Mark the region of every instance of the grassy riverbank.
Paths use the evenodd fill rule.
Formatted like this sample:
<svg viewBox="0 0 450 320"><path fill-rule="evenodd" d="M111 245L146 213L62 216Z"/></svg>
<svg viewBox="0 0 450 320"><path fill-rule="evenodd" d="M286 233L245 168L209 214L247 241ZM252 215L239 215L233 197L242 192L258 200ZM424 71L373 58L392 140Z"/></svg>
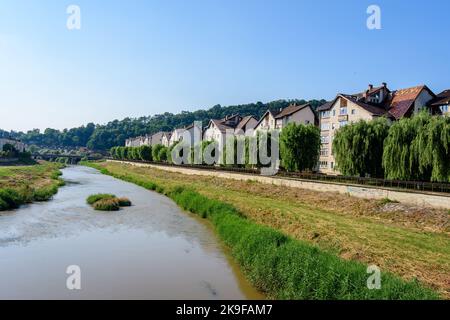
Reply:
<svg viewBox="0 0 450 320"><path fill-rule="evenodd" d="M47 201L58 191L58 187L64 184L60 178L62 165L54 163L41 163L35 165L23 166L0 167L0 211L18 208L21 204L30 203L36 201Z"/></svg>
<svg viewBox="0 0 450 320"><path fill-rule="evenodd" d="M395 222L390 225L378 220L365 217L347 216L339 212L330 212L280 196L276 186L266 186L271 192L254 192L253 188L260 185L253 182L244 183L208 177L188 176L147 168L140 168L114 163L100 163L93 165L105 173L167 195L183 208L209 219L215 226L221 239L231 248L232 254L254 285L270 297L281 299L418 299L437 298L436 294L408 276L397 272L403 279L393 274L392 265L398 259L408 263L403 270L412 270L417 257L419 265L428 263L433 275L442 273L443 278L448 272L448 236L441 232L417 232L417 225L409 229ZM382 285L380 290L368 290L366 282L368 277L367 264L377 264L382 270ZM325 236L333 237L339 241L345 236L352 248L363 242L359 257L346 255L345 246L338 247L346 242L326 242ZM406 252L396 249L397 255L388 258L383 250L389 251L393 244L406 248ZM366 259L376 252L382 253L381 259ZM443 292L438 281L433 281L431 285ZM378 240L373 243L375 251L369 241L370 236ZM312 238L309 229L318 226ZM423 255L434 257L429 261L423 261ZM286 194L294 191L283 188ZM366 236L365 232L376 232ZM385 238L391 238L390 242L385 242Z"/></svg>

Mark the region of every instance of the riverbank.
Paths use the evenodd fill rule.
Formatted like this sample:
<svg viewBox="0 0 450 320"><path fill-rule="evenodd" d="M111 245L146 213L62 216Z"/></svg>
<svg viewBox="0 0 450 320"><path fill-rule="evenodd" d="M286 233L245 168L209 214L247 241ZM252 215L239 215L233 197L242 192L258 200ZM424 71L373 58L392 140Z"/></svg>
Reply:
<svg viewBox="0 0 450 320"><path fill-rule="evenodd" d="M47 201L59 190L57 188L65 184L60 178L61 173L60 170L63 166L62 164L42 162L34 165L24 166L12 166L0 167L0 211L3 211L18 208L20 205L37 201Z"/></svg>
<svg viewBox="0 0 450 320"><path fill-rule="evenodd" d="M421 259L418 265L424 264L428 266L435 264L431 286L444 293L443 279L448 272L448 236L438 233L423 233L394 225L390 226L362 217L348 216L302 205L298 201L285 199L278 191L255 193L254 188L269 188L253 182L244 183L209 177L188 176L147 168L141 168L115 163L89 164L116 177L168 195L183 208L209 219L215 226L220 237L231 248L232 254L255 287L273 298L282 299L416 299L437 298L434 293L411 279L410 274L418 269L413 260L423 254L434 258L430 263ZM368 290L367 285L367 264L377 264L382 270L382 286L380 290ZM392 275L392 265L407 263L402 270L409 272L409 276L397 273L405 279ZM374 251L365 236L379 239L373 243ZM348 256L349 248L358 252L360 256ZM389 258L390 250L394 250L398 254ZM399 249L392 247L392 243L404 247ZM405 240L411 235L415 236L405 244ZM422 249L418 254L412 245ZM310 228L316 230L311 238ZM376 257L373 253L380 253L382 257ZM289 188L281 188L289 194ZM437 246L436 251L428 246ZM385 240L390 235L391 242ZM336 241L328 241L329 237Z"/></svg>

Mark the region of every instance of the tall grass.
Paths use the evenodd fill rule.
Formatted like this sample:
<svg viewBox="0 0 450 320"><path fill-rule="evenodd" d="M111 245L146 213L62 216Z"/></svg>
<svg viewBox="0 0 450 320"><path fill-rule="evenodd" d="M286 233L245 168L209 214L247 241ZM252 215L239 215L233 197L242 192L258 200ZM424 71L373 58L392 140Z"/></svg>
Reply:
<svg viewBox="0 0 450 320"><path fill-rule="evenodd" d="M95 194L89 196L86 201L88 204L92 205L97 202L101 200L110 199L116 198L116 196L112 194Z"/></svg>
<svg viewBox="0 0 450 320"><path fill-rule="evenodd" d="M111 175L115 177L167 195L171 198L183 209L199 215L210 220L215 227L220 237L230 248L233 256L240 265L248 278L256 288L267 294L268 297L278 299L325 299L329 300L352 299L387 299L391 300L414 299L439 299L438 294L430 289L424 287L417 281L406 281L390 273L382 273L381 290L370 290L367 286L367 266L355 261L344 260L339 257L323 251L308 243L293 239L276 230L255 223L245 218L237 209L230 205L204 196L194 190L181 187L167 189L152 182L148 179L128 174L116 174L90 162L86 165L99 169L102 173Z"/></svg>
<svg viewBox="0 0 450 320"><path fill-rule="evenodd" d="M35 201L47 201L51 199L58 191L58 187L64 185L64 181L60 179L61 173L58 168L50 174L51 184L43 187L33 188L26 184L20 187L16 188L6 187L8 188L0 188L0 211L15 209L19 208L21 205Z"/></svg>

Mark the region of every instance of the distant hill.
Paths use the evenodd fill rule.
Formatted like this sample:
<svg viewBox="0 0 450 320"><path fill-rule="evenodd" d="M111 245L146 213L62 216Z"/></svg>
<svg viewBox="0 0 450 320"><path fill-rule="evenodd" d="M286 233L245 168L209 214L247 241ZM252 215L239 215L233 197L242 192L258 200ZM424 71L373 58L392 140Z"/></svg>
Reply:
<svg viewBox="0 0 450 320"><path fill-rule="evenodd" d="M5 137L9 136L20 139L30 145L35 145L43 147L63 148L87 147L93 150L106 150L114 146L120 145L124 145L126 138L155 133L159 131L170 131L178 127L184 127L196 121L202 121L205 126L210 119L219 119L223 118L227 115L240 113L242 116L252 115L259 119L268 109L275 110L286 107L292 103L303 104L308 102L304 100L279 100L266 103L261 102L239 105L222 107L221 105L217 105L207 110L199 110L192 112L184 111L177 114L167 113L151 116L136 118L126 118L122 120L115 120L110 122L105 125L96 125L92 123L77 128L58 130L48 128L43 133L37 129L26 132L7 132L0 129L0 137ZM311 103L314 109L327 101L324 100L313 100L308 103Z"/></svg>

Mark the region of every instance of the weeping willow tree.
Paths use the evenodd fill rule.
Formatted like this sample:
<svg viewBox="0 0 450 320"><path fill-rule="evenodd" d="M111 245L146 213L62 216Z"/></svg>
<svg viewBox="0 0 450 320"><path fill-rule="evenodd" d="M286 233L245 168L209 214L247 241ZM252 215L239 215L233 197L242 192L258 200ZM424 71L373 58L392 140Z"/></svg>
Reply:
<svg viewBox="0 0 450 320"><path fill-rule="evenodd" d="M384 173L382 165L383 143L389 132L389 126L388 122L384 117L367 122L362 120L356 123L347 125L341 128L336 133L333 142L333 154L336 161L337 167L342 174L353 176L365 176L369 175L373 177L383 177Z"/></svg>
<svg viewBox="0 0 450 320"><path fill-rule="evenodd" d="M388 137L386 138L383 156L383 166L385 170L387 178L392 179L429 181L440 181L445 182L450 181L450 118L446 117L430 116L427 112L423 112L411 118L405 118L394 124L391 128Z"/></svg>
<svg viewBox="0 0 450 320"><path fill-rule="evenodd" d="M319 128L312 125L307 125L291 123L281 132L280 139L280 150L282 162L282 166L289 171L296 171L313 170L319 159L320 145L321 145Z"/></svg>

